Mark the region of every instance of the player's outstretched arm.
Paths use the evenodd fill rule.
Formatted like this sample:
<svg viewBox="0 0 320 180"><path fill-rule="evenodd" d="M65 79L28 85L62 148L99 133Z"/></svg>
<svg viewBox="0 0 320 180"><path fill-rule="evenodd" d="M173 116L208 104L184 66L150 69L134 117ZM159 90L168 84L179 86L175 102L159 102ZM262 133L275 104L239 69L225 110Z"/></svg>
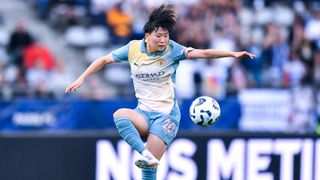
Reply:
<svg viewBox="0 0 320 180"><path fill-rule="evenodd" d="M194 49L190 51L187 54L190 59L196 59L201 58L206 59L219 58L228 57L232 57L239 58L248 57L252 59L256 57L257 56L253 54L246 51L242 51L236 52L223 50L215 49Z"/></svg>
<svg viewBox="0 0 320 180"><path fill-rule="evenodd" d="M93 61L87 69L72 83L65 89L65 93L71 93L72 91L76 91L76 89L77 89L82 85L84 81L88 76L101 69L104 65L109 64L114 62L114 60L111 54L108 54L108 55L101 57Z"/></svg>

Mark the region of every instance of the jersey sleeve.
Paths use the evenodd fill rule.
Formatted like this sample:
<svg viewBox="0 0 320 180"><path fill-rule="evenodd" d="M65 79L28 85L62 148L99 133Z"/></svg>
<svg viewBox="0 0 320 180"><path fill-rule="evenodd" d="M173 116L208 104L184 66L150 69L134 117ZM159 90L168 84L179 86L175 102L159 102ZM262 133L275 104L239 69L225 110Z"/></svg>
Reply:
<svg viewBox="0 0 320 180"><path fill-rule="evenodd" d="M191 51L193 48L190 47L188 48L176 42L171 40L170 43L171 47L172 45L173 51L173 57L174 61L178 61L188 59L187 54L187 52Z"/></svg>
<svg viewBox="0 0 320 180"><path fill-rule="evenodd" d="M117 49L111 52L112 55L116 63L117 62L128 61L128 57L130 45L130 41L128 44Z"/></svg>

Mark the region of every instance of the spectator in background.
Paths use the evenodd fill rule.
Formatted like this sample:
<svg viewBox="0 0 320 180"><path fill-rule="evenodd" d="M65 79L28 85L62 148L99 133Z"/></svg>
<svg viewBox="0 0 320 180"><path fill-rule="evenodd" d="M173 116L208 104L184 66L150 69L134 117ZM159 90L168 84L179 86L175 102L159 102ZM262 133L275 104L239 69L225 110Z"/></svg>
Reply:
<svg viewBox="0 0 320 180"><path fill-rule="evenodd" d="M280 47L281 45L281 40L277 43L276 43L279 38L279 33L278 29L275 24L269 23L265 26L265 36L263 44L263 58L264 66L266 73L266 86L271 87L279 87L281 84L281 69L282 71L281 62L281 57L283 57L283 53L277 51L278 49L274 46Z"/></svg>
<svg viewBox="0 0 320 180"><path fill-rule="evenodd" d="M316 97L314 92L314 88L312 85L312 78L309 73L301 80L301 84L293 88L292 89L292 109L291 118L289 122L289 124L288 131L301 133L312 132L316 129L317 120L315 115L316 113ZM301 100L301 97L303 97L303 100Z"/></svg>
<svg viewBox="0 0 320 180"><path fill-rule="evenodd" d="M52 3L50 9L50 14L48 17L48 21L52 27L59 31L64 32L71 26L84 25L88 23L87 20L87 11L86 7L78 5L76 5L74 1L63 1L61 0L61 2L57 1L52 1Z"/></svg>
<svg viewBox="0 0 320 180"><path fill-rule="evenodd" d="M247 47L248 45L248 49L255 54L256 54L256 59L253 61L242 61L240 62L246 70L248 83L248 87L259 87L259 88L263 87L265 82L263 78L263 63L264 65L262 53L263 53L263 45L259 42L264 40L257 34L258 33L261 32L259 28L256 34L253 34L250 38Z"/></svg>
<svg viewBox="0 0 320 180"><path fill-rule="evenodd" d="M23 62L22 55L24 51L25 48L33 42L33 39L29 32L26 30L25 23L23 20L20 20L17 24L16 28L11 35L10 38L7 50L10 57L12 63L16 64L19 68L22 68L23 66Z"/></svg>
<svg viewBox="0 0 320 180"><path fill-rule="evenodd" d="M228 95L235 95L240 91L245 89L248 87L247 76L245 69L241 65L237 60L236 62L232 64L232 65L228 70L228 77L227 82L228 80L227 87L227 91Z"/></svg>
<svg viewBox="0 0 320 180"><path fill-rule="evenodd" d="M293 23L292 28L290 28L290 32L289 41L291 47L293 51L298 51L299 48L303 42L304 38L305 38L304 31L304 23L302 17L298 15L296 15Z"/></svg>
<svg viewBox="0 0 320 180"><path fill-rule="evenodd" d="M318 87L319 89L320 85L320 49L319 49L315 52L314 61L315 66L314 64L313 74L314 72L313 76L315 83L316 87Z"/></svg>
<svg viewBox="0 0 320 180"><path fill-rule="evenodd" d="M291 51L289 55L289 60L284 63L283 74L283 83L282 83L284 87L294 87L299 85L302 79L306 74L306 68L296 52L292 51Z"/></svg>
<svg viewBox="0 0 320 180"><path fill-rule="evenodd" d="M110 27L113 35L113 42L117 44L121 44L122 43L127 42L132 34L132 18L129 14L125 13L122 9L122 3L117 3L115 6L108 11L106 13L106 19L107 23Z"/></svg>
<svg viewBox="0 0 320 180"><path fill-rule="evenodd" d="M148 10L146 6L142 3L139 1L131 1L124 7L129 14L133 17L132 30L132 35L130 39L140 39L144 37L143 27L145 22L147 21L148 14Z"/></svg>
<svg viewBox="0 0 320 180"><path fill-rule="evenodd" d="M29 87L28 89L28 84L26 78L26 70L21 68L20 69L15 66L12 65L8 67L6 71L6 80L8 80L8 82L11 88L12 97L24 97L28 95L30 91Z"/></svg>
<svg viewBox="0 0 320 180"><path fill-rule="evenodd" d="M38 16L42 19L46 19L48 15L50 6L50 0L38 0L37 3L38 1L37 5L37 9L38 11L37 10Z"/></svg>
<svg viewBox="0 0 320 180"><path fill-rule="evenodd" d="M34 97L44 98L53 97L53 93L48 87L49 81L53 71L56 65L54 58L50 50L43 46L37 42L35 42L26 47L23 53L23 63L24 67L27 71L26 72L26 79L28 84L31 91L29 95L33 96Z"/></svg>
<svg viewBox="0 0 320 180"><path fill-rule="evenodd" d="M55 61L51 52L45 47L35 42L26 47L23 53L23 64L25 68L29 70L30 69L34 67L40 62L37 61L41 61L41 65L44 69L49 70L53 69L55 65Z"/></svg>
<svg viewBox="0 0 320 180"><path fill-rule="evenodd" d="M46 69L45 65L45 61L39 60L35 60L34 63L26 73L26 79L29 86L29 89L31 89L31 96L41 98L49 97L53 97L53 94L48 90L48 86L51 75L52 72Z"/></svg>
<svg viewBox="0 0 320 180"><path fill-rule="evenodd" d="M311 41L320 39L320 30L319 32L320 26L320 7L313 7L313 10L311 10L313 16L306 22L305 31L306 38Z"/></svg>
<svg viewBox="0 0 320 180"><path fill-rule="evenodd" d="M283 70L283 66L286 61L288 61L289 53L289 47L285 37L283 33L278 29L276 33L276 38L272 46L272 66L278 70L276 71L281 73ZM277 27L275 28L280 28L278 27ZM282 75L278 76L281 77L281 76Z"/></svg>
<svg viewBox="0 0 320 180"><path fill-rule="evenodd" d="M222 99L226 97L227 93L227 81L228 69L225 67L219 64L219 62L215 61L207 60L206 62L207 64L201 69L202 85L201 90L202 90L201 94L219 99ZM222 61L224 60L219 60Z"/></svg>

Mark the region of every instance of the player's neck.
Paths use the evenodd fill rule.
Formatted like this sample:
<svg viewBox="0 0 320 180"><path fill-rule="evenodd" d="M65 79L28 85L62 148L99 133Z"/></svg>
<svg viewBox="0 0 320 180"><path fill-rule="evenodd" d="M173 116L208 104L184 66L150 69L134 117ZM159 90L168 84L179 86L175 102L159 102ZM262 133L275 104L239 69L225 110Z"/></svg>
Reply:
<svg viewBox="0 0 320 180"><path fill-rule="evenodd" d="M156 49L152 49L148 44L147 42L146 44L146 49L148 54L153 54L157 53L157 50Z"/></svg>

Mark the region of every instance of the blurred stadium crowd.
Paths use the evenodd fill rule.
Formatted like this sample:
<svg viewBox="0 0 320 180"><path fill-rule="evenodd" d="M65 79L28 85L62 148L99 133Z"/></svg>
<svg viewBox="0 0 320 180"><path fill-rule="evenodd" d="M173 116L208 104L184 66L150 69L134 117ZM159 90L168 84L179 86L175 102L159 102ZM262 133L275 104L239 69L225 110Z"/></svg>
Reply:
<svg viewBox="0 0 320 180"><path fill-rule="evenodd" d="M178 95L182 98L192 98L199 95L207 95L221 99L247 88L266 88L291 89L311 104L317 103L320 99L319 87L320 80L320 2L315 1L285 0L276 1L265 0L174 0L179 19L175 33L171 38L186 46L197 48L216 48L234 51L247 50L257 55L255 60L243 60L239 61L232 58L214 61L209 60L189 61L182 62L177 74L177 87ZM155 7L159 6L164 1L132 0L121 1L116 0L24 0L34 11L36 17L56 32L63 36L66 43L75 49L83 59L77 60L77 67L79 72L96 58L103 55L133 39L143 38L143 25L147 21L148 13ZM42 38L42 34L28 32L28 22L18 21L15 31L3 33L0 38L0 97L4 99L19 97L59 98L61 93L68 83L79 74L69 74L63 70L69 60L56 59L55 54L38 42ZM106 67L95 76L90 79L88 84L80 94L85 97L92 98L133 97L133 91L128 64L124 63ZM5 25L6 19L0 17L0 27Z"/></svg>
<svg viewBox="0 0 320 180"><path fill-rule="evenodd" d="M313 88L318 88L320 80L320 3L315 1L284 1L250 0L237 1L221 0L194 0L190 1L173 1L177 8L179 18L176 31L171 37L185 46L197 48L219 48L229 50L247 50L256 54L257 58L253 61L244 60L238 61L231 58L217 61L196 61L184 63L178 74L190 74L190 78L186 78L178 84L179 94L183 97L193 97L200 94L205 94L220 98L246 88L291 88L303 85L309 85ZM83 53L83 61L77 62L86 66L93 60L126 43L131 39L138 39L143 37L143 26L149 12L163 2L155 1L133 0L129 1L109 0L25 0L34 9L38 18L65 37L65 41L72 47L80 49L79 53ZM10 37L2 37L0 52L1 66L0 82L1 86L9 85L15 96L25 96L28 89L38 95L45 94L53 96L52 89L45 86L54 72L58 73L59 65L63 67L61 60L56 60L50 50L36 42L42 37L38 33L35 38L28 30L28 23L21 20L17 25L16 30L8 33ZM101 73L102 81L116 89L108 96L132 96L129 74L129 68L126 64L107 68ZM0 26L7 20L2 18ZM5 94L2 87L1 95Z"/></svg>

